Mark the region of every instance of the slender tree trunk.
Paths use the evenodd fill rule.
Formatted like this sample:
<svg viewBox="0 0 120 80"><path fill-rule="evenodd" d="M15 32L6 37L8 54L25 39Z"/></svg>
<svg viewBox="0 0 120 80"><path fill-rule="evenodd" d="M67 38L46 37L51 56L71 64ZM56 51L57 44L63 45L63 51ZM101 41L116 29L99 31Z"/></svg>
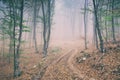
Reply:
<svg viewBox="0 0 120 80"><path fill-rule="evenodd" d="M13 47L12 44L12 38L10 38L9 50L9 55L8 60L9 64L11 59L12 47Z"/></svg>
<svg viewBox="0 0 120 80"><path fill-rule="evenodd" d="M112 0L112 32L113 42L115 43L116 42L115 33L114 20L114 0Z"/></svg>
<svg viewBox="0 0 120 80"><path fill-rule="evenodd" d="M20 13L20 18L19 31L18 43L16 51L16 57L15 55L16 59L15 67L16 65L15 73L15 77L17 77L21 75L21 73L19 65L19 60L20 54L19 56L20 52L20 48L21 44L22 33L23 27L22 28L23 18L23 12L24 4L24 0L21 0L21 4Z"/></svg>
<svg viewBox="0 0 120 80"><path fill-rule="evenodd" d="M15 3L13 3L14 2L16 1L14 0L13 1L12 3L13 7L13 17L14 15L13 20L14 23L13 28L13 42L14 46L13 44L14 52L14 77L16 77L16 48L15 50L16 46L15 40L16 38L16 34L15 36L16 29L15 31L16 24L16 20L15 16L16 16Z"/></svg>
<svg viewBox="0 0 120 80"><path fill-rule="evenodd" d="M96 49L99 49L98 44L98 39L97 30L95 26L94 27L95 36L94 40L95 38Z"/></svg>
<svg viewBox="0 0 120 80"><path fill-rule="evenodd" d="M18 42L17 49L17 53L16 53L19 59L19 54L21 43L22 34L23 26L22 28L23 18L23 10L24 4L24 0L22 0L21 3L21 10L20 8L21 12L20 15L21 19L20 17L20 22L19 29L20 27L19 34Z"/></svg>
<svg viewBox="0 0 120 80"><path fill-rule="evenodd" d="M106 33L105 31L106 35L106 38L105 39L107 44L108 40L108 32L107 25L107 21L105 21L105 29Z"/></svg>
<svg viewBox="0 0 120 80"><path fill-rule="evenodd" d="M46 43L47 45L46 36L46 21L45 12L44 8L45 10L43 0L41 0L42 9L43 19L43 27L44 25L43 30L43 41L44 39L43 52L44 56L48 55L47 54L47 48Z"/></svg>
<svg viewBox="0 0 120 80"><path fill-rule="evenodd" d="M99 26L98 17L98 12L97 14L98 8L97 9L96 4L95 0L93 0L94 11L95 19L95 24L96 22L95 26L97 30L100 43L100 50L103 54L103 47L104 49L103 42L103 41L101 33Z"/></svg>
<svg viewBox="0 0 120 80"><path fill-rule="evenodd" d="M48 0L48 34L47 43L47 47L48 49L50 39L51 31L51 0Z"/></svg>
<svg viewBox="0 0 120 80"><path fill-rule="evenodd" d="M34 18L33 25L34 23L34 28L33 35L34 33L33 37L35 46L35 50L37 54L39 52L37 46L36 33L36 25L37 21L36 23L37 13L36 14L37 10L37 7L36 0L35 0L34 5L34 15L33 20Z"/></svg>
<svg viewBox="0 0 120 80"><path fill-rule="evenodd" d="M105 20L105 26L106 36L106 40L105 38L107 44L108 41L108 27L107 26L108 22L109 21ZM107 11L105 15L108 16L108 12ZM106 12L108 9L108 5L105 7L107 7ZM108 0L108 2L109 2L109 1Z"/></svg>
<svg viewBox="0 0 120 80"><path fill-rule="evenodd" d="M43 27L44 25L43 30L43 37L44 43L43 50L44 58L47 54L47 51L49 44L51 32L51 9L52 11L51 7L52 9L51 5L53 5L54 0L47 0L47 3L44 3L43 0L41 0L42 9L43 19ZM45 7L45 5L46 5L46 6Z"/></svg>
<svg viewBox="0 0 120 80"><path fill-rule="evenodd" d="M3 33L3 41L2 48L3 46L2 50L3 58L6 56L4 56L5 50L5 39L4 30Z"/></svg>
<svg viewBox="0 0 120 80"><path fill-rule="evenodd" d="M85 0L84 7L85 8L84 13L84 29L85 41L85 49L87 49L87 11L86 13L87 3L89 1Z"/></svg>
<svg viewBox="0 0 120 80"><path fill-rule="evenodd" d="M12 52L12 49L13 45L12 47L13 38L12 40L13 36L14 35L10 34L10 38L9 49L9 57L8 62L10 63L11 56L10 56ZM12 13L11 4L11 0L9 4L10 8L10 20L9 29L11 33L12 31L12 21L13 23L12 18Z"/></svg>

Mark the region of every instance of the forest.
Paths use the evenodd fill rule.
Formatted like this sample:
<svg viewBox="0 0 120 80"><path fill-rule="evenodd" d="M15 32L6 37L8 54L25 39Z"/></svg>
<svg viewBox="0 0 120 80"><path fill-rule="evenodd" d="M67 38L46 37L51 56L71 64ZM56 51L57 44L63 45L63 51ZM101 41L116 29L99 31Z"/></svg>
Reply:
<svg viewBox="0 0 120 80"><path fill-rule="evenodd" d="M120 80L120 22L120 0L0 0L0 80Z"/></svg>

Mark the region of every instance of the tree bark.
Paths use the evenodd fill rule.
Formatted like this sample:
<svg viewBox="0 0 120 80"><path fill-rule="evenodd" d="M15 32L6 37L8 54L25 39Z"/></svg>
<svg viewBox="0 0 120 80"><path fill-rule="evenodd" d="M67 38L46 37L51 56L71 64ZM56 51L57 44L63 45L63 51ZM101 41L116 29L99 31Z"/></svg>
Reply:
<svg viewBox="0 0 120 80"><path fill-rule="evenodd" d="M47 54L47 48L46 44L47 46L46 35L46 22L45 9L44 11L45 7L44 9L44 4L43 0L41 0L42 9L43 19L43 27L44 25L43 30L43 38L44 42L43 47L43 55L46 56Z"/></svg>
<svg viewBox="0 0 120 80"><path fill-rule="evenodd" d="M96 4L95 0L93 0L94 11L95 19L95 24L96 22L95 26L97 30L98 35L100 43L100 50L103 54L103 47L104 49L103 42L103 41L101 33L99 26L98 17L98 12L97 14L98 8L96 5Z"/></svg>
<svg viewBox="0 0 120 80"><path fill-rule="evenodd" d="M14 62L14 69L15 67L14 72L14 77L17 77L21 75L21 73L19 65L19 57L20 51L21 41L23 26L22 28L23 18L23 12L24 4L24 0L22 0L21 3L20 13L20 17L19 30L19 34L17 48L16 46L15 48L16 44L15 46L15 41L14 39L14 50L16 48L16 52L14 52L14 59L15 57ZM16 22L17 21L14 21L15 25L14 23L14 37L15 35L15 30L16 24L15 26ZM15 14L15 16L16 16L16 15ZM15 39L15 36L14 38Z"/></svg>
<svg viewBox="0 0 120 80"><path fill-rule="evenodd" d="M115 43L116 42L115 33L114 20L114 0L112 0L112 32L113 42Z"/></svg>

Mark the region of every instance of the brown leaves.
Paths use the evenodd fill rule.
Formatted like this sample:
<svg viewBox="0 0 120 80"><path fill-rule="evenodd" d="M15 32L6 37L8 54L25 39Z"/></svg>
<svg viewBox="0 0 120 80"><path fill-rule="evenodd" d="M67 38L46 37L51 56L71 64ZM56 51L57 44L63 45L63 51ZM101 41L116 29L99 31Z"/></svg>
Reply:
<svg viewBox="0 0 120 80"><path fill-rule="evenodd" d="M87 80L91 78L94 78L96 80L119 80L120 74L120 68L118 67L120 64L120 51L119 47L110 47L110 48L107 52L106 54L105 52L104 58L103 56L99 62L99 60L102 55L102 54L98 52L88 51L87 50L88 55L89 53L91 57L88 58L79 64L77 64L79 68L80 72L81 70L82 72L85 76L84 79ZM82 59L84 55L83 53L84 53L87 51L81 51L84 52L79 56L77 58L78 61Z"/></svg>

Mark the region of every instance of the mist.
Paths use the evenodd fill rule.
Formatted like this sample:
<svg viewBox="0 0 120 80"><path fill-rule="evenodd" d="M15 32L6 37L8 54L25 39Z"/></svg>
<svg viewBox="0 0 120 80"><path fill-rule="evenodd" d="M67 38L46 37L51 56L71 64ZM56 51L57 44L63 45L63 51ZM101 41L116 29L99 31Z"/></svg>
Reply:
<svg viewBox="0 0 120 80"><path fill-rule="evenodd" d="M120 0L0 0L0 80L112 80L120 80L119 73L120 75L120 63L119 65L120 60L119 55L120 57L120 29L119 25L120 17Z"/></svg>
<svg viewBox="0 0 120 80"><path fill-rule="evenodd" d="M82 10L84 7L84 3L83 5L84 1L82 0L71 1L65 0L56 0L55 7L55 13L54 15L52 27L51 42L54 42L55 44L55 41L65 42L74 41L72 42L77 41L83 41L84 39L84 13L83 15L84 10ZM89 40L88 39L89 43L93 42L91 40L93 37L93 27L92 18L92 14L90 14L88 15L87 26L87 36Z"/></svg>

